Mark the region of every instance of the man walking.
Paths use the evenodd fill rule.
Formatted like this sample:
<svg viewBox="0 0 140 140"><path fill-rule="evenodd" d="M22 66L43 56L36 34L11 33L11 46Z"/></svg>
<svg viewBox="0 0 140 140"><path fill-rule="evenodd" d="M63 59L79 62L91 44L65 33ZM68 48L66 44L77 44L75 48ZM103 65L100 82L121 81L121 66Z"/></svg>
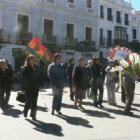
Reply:
<svg viewBox="0 0 140 140"><path fill-rule="evenodd" d="M100 60L99 58L95 58L94 61L95 61L93 65L92 64L91 68L93 79L92 86L93 102L95 107L98 107L98 104L100 107L104 107L102 106L103 94L103 87L105 74L105 70L101 64L100 65ZM99 97L97 100L97 93L99 89Z"/></svg>

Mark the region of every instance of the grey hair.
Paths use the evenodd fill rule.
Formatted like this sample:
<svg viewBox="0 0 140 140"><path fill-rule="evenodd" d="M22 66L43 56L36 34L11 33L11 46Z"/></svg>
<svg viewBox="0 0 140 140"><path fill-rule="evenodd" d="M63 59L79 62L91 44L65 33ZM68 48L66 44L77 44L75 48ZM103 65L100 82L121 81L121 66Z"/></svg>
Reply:
<svg viewBox="0 0 140 140"><path fill-rule="evenodd" d="M5 63L5 59L0 59L0 64L4 64Z"/></svg>

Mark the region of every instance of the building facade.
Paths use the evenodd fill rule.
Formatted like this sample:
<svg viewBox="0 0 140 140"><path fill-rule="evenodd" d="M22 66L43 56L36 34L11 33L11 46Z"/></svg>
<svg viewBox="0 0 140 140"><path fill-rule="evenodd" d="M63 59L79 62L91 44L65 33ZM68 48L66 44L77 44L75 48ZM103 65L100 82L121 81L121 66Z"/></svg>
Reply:
<svg viewBox="0 0 140 140"><path fill-rule="evenodd" d="M8 58L14 68L16 62L20 66L19 60L21 60L17 58L22 56L20 54L18 57L17 52L21 49L25 49L29 41L35 36L37 36L45 46L58 48L62 50L62 59L65 63L70 57L74 57L75 59L82 54L85 55L86 59L89 59L96 55L97 56L101 55L104 56L108 46L113 46L122 42L130 42L133 40L140 41L139 35L140 29L138 24L139 20L139 14L134 13L132 7L131 3L124 2L124 0L13 0L15 1L7 0L1 0L0 3L0 58ZM85 47L89 47L91 51L86 53ZM74 50L78 49L76 47L83 48L79 52ZM136 22L132 20L138 20ZM135 38L135 34L137 34Z"/></svg>

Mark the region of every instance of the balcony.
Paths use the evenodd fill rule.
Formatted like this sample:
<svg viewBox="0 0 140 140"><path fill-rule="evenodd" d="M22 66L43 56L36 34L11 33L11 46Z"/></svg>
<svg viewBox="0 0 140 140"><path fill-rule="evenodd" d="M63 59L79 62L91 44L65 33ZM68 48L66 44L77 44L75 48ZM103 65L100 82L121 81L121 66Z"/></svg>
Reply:
<svg viewBox="0 0 140 140"><path fill-rule="evenodd" d="M96 42L95 41L87 40L85 42L86 45L92 48L95 48L96 46Z"/></svg>
<svg viewBox="0 0 140 140"><path fill-rule="evenodd" d="M104 38L100 38L100 46L103 47L105 46L105 39Z"/></svg>
<svg viewBox="0 0 140 140"><path fill-rule="evenodd" d="M91 8L87 8L87 12L91 14L95 13L93 12L95 11Z"/></svg>
<svg viewBox="0 0 140 140"><path fill-rule="evenodd" d="M120 45L126 43L128 43L128 40L126 39L115 39L115 45Z"/></svg>
<svg viewBox="0 0 140 140"><path fill-rule="evenodd" d="M20 32L18 33L16 33L16 42L19 44L27 44L31 41L32 37L32 33L28 33Z"/></svg>
<svg viewBox="0 0 140 140"><path fill-rule="evenodd" d="M46 2L50 3L55 4L55 0L46 0Z"/></svg>
<svg viewBox="0 0 140 140"><path fill-rule="evenodd" d="M113 21L114 17L112 16L108 16L107 20L109 21Z"/></svg>
<svg viewBox="0 0 140 140"><path fill-rule="evenodd" d="M77 45L78 40L73 38L65 38L65 44L69 46L73 46Z"/></svg>
<svg viewBox="0 0 140 140"><path fill-rule="evenodd" d="M76 7L76 5L74 3L68 2L68 8L75 9Z"/></svg>
<svg viewBox="0 0 140 140"><path fill-rule="evenodd" d="M112 38L107 38L107 46L110 46L108 47L113 46L115 45L114 40L110 39Z"/></svg>
<svg viewBox="0 0 140 140"><path fill-rule="evenodd" d="M57 36L53 36L45 35L44 33L42 41L43 44L57 44Z"/></svg>
<svg viewBox="0 0 140 140"><path fill-rule="evenodd" d="M125 25L129 26L130 22L131 21L126 20L124 21Z"/></svg>

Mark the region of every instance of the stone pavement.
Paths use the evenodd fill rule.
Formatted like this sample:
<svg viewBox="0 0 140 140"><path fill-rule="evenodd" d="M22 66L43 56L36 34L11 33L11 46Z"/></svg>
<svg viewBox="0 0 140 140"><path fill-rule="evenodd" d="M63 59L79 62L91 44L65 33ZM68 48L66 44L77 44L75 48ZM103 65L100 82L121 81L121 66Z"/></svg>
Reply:
<svg viewBox="0 0 140 140"><path fill-rule="evenodd" d="M37 117L38 121L36 122L32 121L30 117L25 120L22 114L23 106L24 104L19 103L15 100L17 92L12 92L10 103L10 108L8 112L3 113L0 108L0 140L60 140L101 140L140 140L140 82L136 86L136 91L134 103L132 107L134 113L134 117L123 116L124 104L120 100L120 93L116 93L117 102L117 106L112 106L108 105L106 100L107 98L106 91L105 87L104 101L103 105L106 107L103 109L99 108L95 108L92 103L92 100L85 98L83 108L84 106L85 110L73 109L73 102L69 98L69 89L65 87L64 93L62 110L63 116L54 115L53 117L51 114L51 110L52 98L51 89L46 89L41 91L38 101L38 108Z"/></svg>

